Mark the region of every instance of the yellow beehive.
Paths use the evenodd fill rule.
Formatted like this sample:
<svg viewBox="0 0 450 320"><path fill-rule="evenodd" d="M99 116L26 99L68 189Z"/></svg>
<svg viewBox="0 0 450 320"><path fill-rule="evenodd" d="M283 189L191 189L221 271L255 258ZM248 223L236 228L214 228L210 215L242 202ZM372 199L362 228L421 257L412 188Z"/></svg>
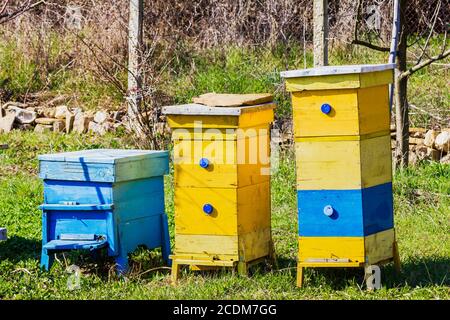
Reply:
<svg viewBox="0 0 450 320"><path fill-rule="evenodd" d="M286 79L286 89L292 93L293 119L296 157L299 233L298 286L302 285L304 267L360 267L394 260L399 264L394 228L392 190L392 167L391 163L389 90L388 85L393 79L393 65L359 65L357 66L334 66L282 72L282 76Z"/></svg>
<svg viewBox="0 0 450 320"><path fill-rule="evenodd" d="M249 264L272 256L271 224L270 181L270 124L273 120L275 104L265 103L260 105L235 107L213 107L197 104L164 107L163 111L172 130L175 190L174 202L175 210L175 250L172 256L173 280L177 281L180 265L190 265L192 269L196 270L214 267L238 267L239 273L246 273Z"/></svg>

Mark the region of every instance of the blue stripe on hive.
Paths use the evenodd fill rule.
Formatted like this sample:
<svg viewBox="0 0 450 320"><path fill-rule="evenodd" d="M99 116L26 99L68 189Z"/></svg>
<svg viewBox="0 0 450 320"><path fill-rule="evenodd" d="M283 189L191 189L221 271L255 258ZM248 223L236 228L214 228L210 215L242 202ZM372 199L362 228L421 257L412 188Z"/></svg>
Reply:
<svg viewBox="0 0 450 320"><path fill-rule="evenodd" d="M392 182L368 188L353 190L298 190L299 236L341 236L345 237L364 236L389 229L393 227L393 207ZM326 206L331 206L334 212L329 216L329 208Z"/></svg>

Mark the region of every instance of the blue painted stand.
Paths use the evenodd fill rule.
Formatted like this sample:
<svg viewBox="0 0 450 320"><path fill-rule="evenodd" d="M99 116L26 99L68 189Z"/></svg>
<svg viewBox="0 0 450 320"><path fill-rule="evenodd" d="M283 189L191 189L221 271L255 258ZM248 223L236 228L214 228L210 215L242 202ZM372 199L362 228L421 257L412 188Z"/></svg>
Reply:
<svg viewBox="0 0 450 320"><path fill-rule="evenodd" d="M128 268L128 254L132 252L140 245L144 245L151 249L161 247L163 258L169 265L170 245L167 216L165 212L163 175L168 173L168 151L118 150L108 150L100 149L39 156L40 164L40 176L44 181L44 204L39 207L42 211L42 247L41 266L48 270L53 262L54 253L71 250L89 250L94 253L101 249L107 249L108 255L115 258L118 273L125 273Z"/></svg>
<svg viewBox="0 0 450 320"><path fill-rule="evenodd" d="M7 229L5 228L0 228L0 241L5 240L7 240Z"/></svg>

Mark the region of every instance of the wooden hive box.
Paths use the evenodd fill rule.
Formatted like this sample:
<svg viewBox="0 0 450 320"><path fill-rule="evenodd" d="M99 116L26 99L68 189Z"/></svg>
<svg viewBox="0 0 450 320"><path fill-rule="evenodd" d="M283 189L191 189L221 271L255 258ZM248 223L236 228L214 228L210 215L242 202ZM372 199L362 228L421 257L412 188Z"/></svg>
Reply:
<svg viewBox="0 0 450 320"><path fill-rule="evenodd" d="M180 265L190 265L192 269L203 269L213 267L233 267L237 265L240 273L246 273L248 265L272 255L271 226L270 184L270 124L273 120L274 103L265 103L254 106L228 107L213 107L197 104L164 107L163 112L167 117L171 129L174 149L175 219L175 250L172 257L173 269L173 281L177 279Z"/></svg>
<svg viewBox="0 0 450 320"><path fill-rule="evenodd" d="M379 65L333 66L282 72L282 77L286 78L286 89L292 93L293 120L295 140L298 206L299 238L298 286L302 285L303 267L356 267L379 263L397 258L394 228L392 186L392 165L390 139L389 83L393 80L393 64Z"/></svg>
<svg viewBox="0 0 450 320"><path fill-rule="evenodd" d="M96 149L39 156L40 164L40 177L44 182L44 204L39 207L43 210L42 231L43 243L41 265L48 270L53 262L54 253L70 250L84 249L93 250L105 248L109 256L114 257L119 273L128 269L128 254L133 252L139 245L145 245L151 249L162 246L163 257L167 262L170 251L167 217L165 213L163 175L168 173L168 151L122 150Z"/></svg>

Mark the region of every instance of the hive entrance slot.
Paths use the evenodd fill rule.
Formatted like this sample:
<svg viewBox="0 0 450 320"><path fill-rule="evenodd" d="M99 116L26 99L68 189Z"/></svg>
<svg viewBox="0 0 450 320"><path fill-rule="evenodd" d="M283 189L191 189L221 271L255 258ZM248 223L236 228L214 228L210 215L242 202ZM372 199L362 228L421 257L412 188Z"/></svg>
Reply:
<svg viewBox="0 0 450 320"><path fill-rule="evenodd" d="M103 235L87 234L61 234L58 238L58 240L54 240L50 241L43 246L44 249L49 250L91 250L95 250L103 248L108 246L107 237Z"/></svg>
<svg viewBox="0 0 450 320"><path fill-rule="evenodd" d="M59 237L60 240L69 241L73 240L86 241L93 241L99 239L97 238L99 237L94 234L61 234Z"/></svg>

